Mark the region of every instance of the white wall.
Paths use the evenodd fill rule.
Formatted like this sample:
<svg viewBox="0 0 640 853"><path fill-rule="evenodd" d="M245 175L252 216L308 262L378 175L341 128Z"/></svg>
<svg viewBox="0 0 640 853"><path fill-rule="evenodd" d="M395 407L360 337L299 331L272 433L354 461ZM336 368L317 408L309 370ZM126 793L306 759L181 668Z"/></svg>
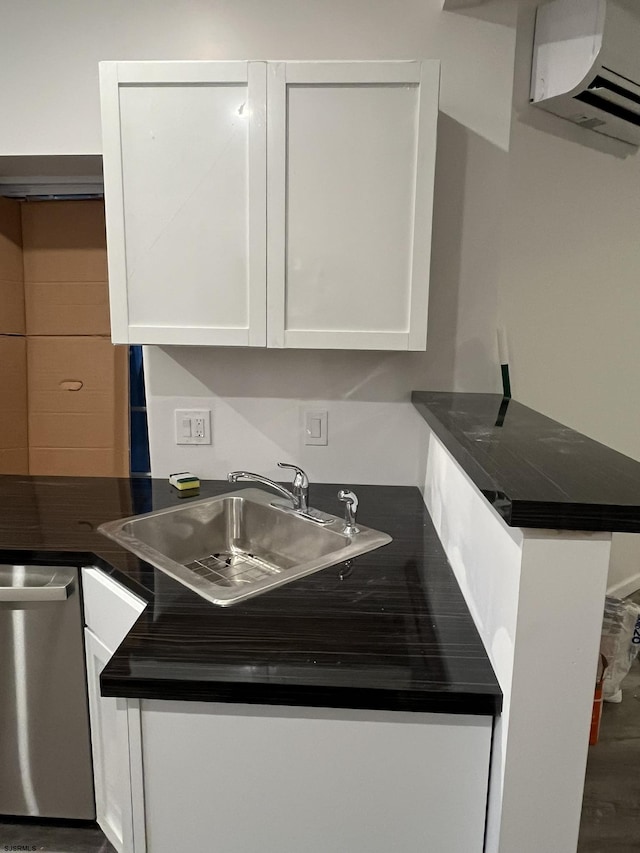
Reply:
<svg viewBox="0 0 640 853"><path fill-rule="evenodd" d="M510 119L511 73L515 11L510 0L493 0L477 19L441 12L440 0L398 0L392 3L364 0L232 0L55 0L3 3L0 39L0 110L3 116L0 154L100 153L97 62L112 59L236 59L259 58L308 59L443 58L443 109L447 114L499 145L506 148Z"/></svg>
<svg viewBox="0 0 640 853"><path fill-rule="evenodd" d="M441 58L442 84L437 168L428 351L423 355L299 352L149 351L147 360L152 468L159 477L182 467L194 468L201 476L220 476L233 464L250 465L268 473L278 457L294 458L306 465L317 480L417 483L415 464L417 445L409 395L412 388L499 390L495 341L499 243L506 180L515 42L516 6L511 0L494 0L466 13L442 12L440 0L397 0L393 3L364 0L164 0L56 0L30 0L4 9L0 42L0 109L4 118L0 135L0 155L100 152L97 63L101 59L220 59L242 58L341 59ZM214 446L180 449L173 444L173 408L191 406L214 408ZM310 398L330 410L330 440L326 449L300 446L299 407Z"/></svg>
<svg viewBox="0 0 640 853"><path fill-rule="evenodd" d="M417 414L407 399L407 381L416 374L414 358L406 354L353 352L273 351L257 353L247 350L145 347L151 452L154 475L164 476L176 471L190 470L205 478L224 478L229 471L240 468L256 471L281 480L288 476L276 468L277 461L291 461L302 466L313 481L352 483L362 482L400 484L417 482L416 461L419 451ZM174 408L212 408L212 447L174 445ZM303 445L302 413L306 407L328 410L329 443L326 447Z"/></svg>
<svg viewBox="0 0 640 853"><path fill-rule="evenodd" d="M439 129L428 346L427 354L237 351L146 348L152 470L158 477L186 467L204 477L220 477L233 467L250 467L274 476L276 460L291 459L304 466L314 480L417 484L416 461L419 448L410 396L412 388L456 388L460 390L499 390L495 341L499 245L507 164L513 59L515 47L515 7L509 2L489 3L478 16L443 13L438 0L404 0L393 5L335 1L304 7L310 12L275 30L262 5L208 3L208 13L223 16L225 37L210 55L219 58L254 56L385 58L434 57L443 59L442 108ZM214 440L212 447L176 447L172 436L174 408L212 407ZM329 411L329 446L304 447L299 413L307 400ZM280 2L285 21L294 11L291 4Z"/></svg>
<svg viewBox="0 0 640 853"><path fill-rule="evenodd" d="M510 346L512 389L516 399L640 461L640 386L638 381L640 297L640 156L619 157L619 150L597 136L528 105L527 97L534 15L525 9L520 20L509 171L509 186L501 262L499 311L500 322L506 326ZM613 543L610 584L623 584L617 591L624 593L640 587L640 536L616 536Z"/></svg>

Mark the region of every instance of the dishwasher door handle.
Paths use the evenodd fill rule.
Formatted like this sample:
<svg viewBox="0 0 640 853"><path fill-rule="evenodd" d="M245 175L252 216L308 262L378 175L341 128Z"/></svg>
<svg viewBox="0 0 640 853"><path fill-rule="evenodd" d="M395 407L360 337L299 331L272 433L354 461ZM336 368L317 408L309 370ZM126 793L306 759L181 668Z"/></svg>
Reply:
<svg viewBox="0 0 640 853"><path fill-rule="evenodd" d="M37 602L47 602L62 601L67 599L73 588L73 579L65 583L50 583L37 587L0 587L0 603L7 602L22 603Z"/></svg>

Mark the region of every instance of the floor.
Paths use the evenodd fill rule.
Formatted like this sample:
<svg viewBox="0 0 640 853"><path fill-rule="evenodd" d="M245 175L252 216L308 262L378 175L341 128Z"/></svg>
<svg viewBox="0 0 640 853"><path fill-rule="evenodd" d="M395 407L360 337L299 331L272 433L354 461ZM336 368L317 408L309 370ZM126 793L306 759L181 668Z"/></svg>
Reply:
<svg viewBox="0 0 640 853"><path fill-rule="evenodd" d="M71 825L60 822L56 824L46 823L36 824L26 821L0 821L0 851L46 851L46 853L117 853L96 825Z"/></svg>
<svg viewBox="0 0 640 853"><path fill-rule="evenodd" d="M623 684L623 701L619 704L604 704L599 743L590 749L587 770L578 853L640 853L640 661L636 661Z"/></svg>

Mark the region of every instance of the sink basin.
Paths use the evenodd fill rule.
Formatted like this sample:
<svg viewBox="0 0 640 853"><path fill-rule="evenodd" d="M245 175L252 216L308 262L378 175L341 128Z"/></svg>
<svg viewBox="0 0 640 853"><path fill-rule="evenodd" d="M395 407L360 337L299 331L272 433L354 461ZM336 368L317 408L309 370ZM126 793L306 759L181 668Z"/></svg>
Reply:
<svg viewBox="0 0 640 853"><path fill-rule="evenodd" d="M358 534L348 535L343 534L344 520L322 513L323 524L306 519L275 503L273 494L257 489L245 489L104 524L98 528L100 532L213 603L225 606L244 600L324 568L340 563L393 541L389 535L360 525Z"/></svg>

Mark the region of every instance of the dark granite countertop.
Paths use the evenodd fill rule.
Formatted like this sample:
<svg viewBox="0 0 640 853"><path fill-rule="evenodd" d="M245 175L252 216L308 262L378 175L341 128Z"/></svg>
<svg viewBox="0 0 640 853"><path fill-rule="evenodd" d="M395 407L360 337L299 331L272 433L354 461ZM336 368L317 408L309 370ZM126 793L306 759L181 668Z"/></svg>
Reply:
<svg viewBox="0 0 640 853"><path fill-rule="evenodd" d="M501 692L477 632L417 489L407 487L355 486L361 503L359 517L363 524L391 533L393 543L357 558L349 575L341 579L338 567L328 568L243 603L224 608L216 607L95 531L101 522L180 503L180 497L165 481L47 478L0 476L0 561L6 563L64 563L98 565L150 603L101 675L103 695L164 699L495 715L501 708ZM337 486L312 485L311 505L338 514ZM201 498L230 490L226 482L203 482Z"/></svg>
<svg viewBox="0 0 640 853"><path fill-rule="evenodd" d="M413 404L433 431L487 499L510 526L551 529L622 532L640 532L640 463L515 401L496 394L432 392L415 391L412 395Z"/></svg>

